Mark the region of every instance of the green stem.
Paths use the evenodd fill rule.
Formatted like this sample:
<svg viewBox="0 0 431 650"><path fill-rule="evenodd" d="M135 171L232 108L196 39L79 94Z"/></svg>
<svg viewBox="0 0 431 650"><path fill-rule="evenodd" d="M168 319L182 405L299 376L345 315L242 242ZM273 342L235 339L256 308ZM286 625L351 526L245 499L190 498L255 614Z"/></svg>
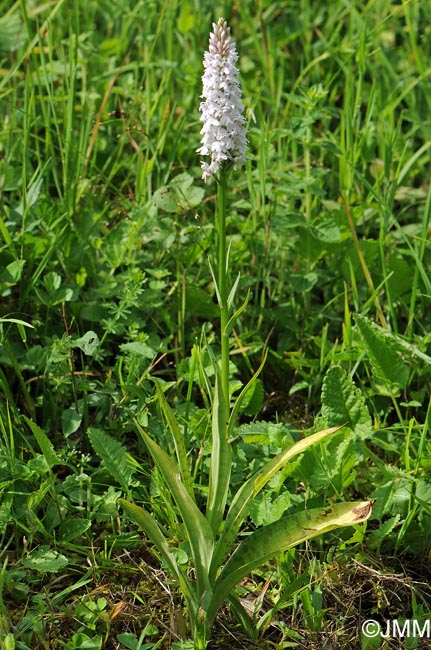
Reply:
<svg viewBox="0 0 431 650"><path fill-rule="evenodd" d="M228 261L226 237L226 204L227 174L221 171L218 187L217 222L218 268L218 279L220 318L221 358L221 388L223 396L227 409L229 409L229 334L227 330L227 326L229 319L228 297L227 284L227 271Z"/></svg>

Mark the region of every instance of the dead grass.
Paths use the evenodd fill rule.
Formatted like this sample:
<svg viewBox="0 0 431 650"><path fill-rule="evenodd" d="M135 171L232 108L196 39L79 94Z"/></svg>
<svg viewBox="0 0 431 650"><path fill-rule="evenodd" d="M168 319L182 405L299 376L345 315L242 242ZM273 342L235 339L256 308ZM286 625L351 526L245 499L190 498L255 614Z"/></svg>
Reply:
<svg viewBox="0 0 431 650"><path fill-rule="evenodd" d="M209 650L243 650L295 647L301 650L361 650L360 627L363 621L370 618L381 621L398 618L413 618L412 599L429 611L431 600L431 588L424 574L422 578L416 574L419 566L411 564L402 565L392 558L358 560L352 557L343 562L335 561L329 564L322 564L321 582L325 615L319 632L310 632L305 625L301 606L285 608L276 612L264 636L252 643L226 607L218 615ZM94 572L94 579L60 606L50 608L47 601L47 611L39 615L44 622L44 633L38 642L35 638L31 650L58 650L82 625L75 615L77 605L89 595L95 599L102 597L107 600L106 615L97 623L97 631L106 638L103 648L107 650L120 650L121 646L116 639L117 634L128 632L138 637L149 621L159 629L159 636L146 638L146 642L162 639L160 650L169 650L172 642L188 635L186 612L173 584L144 546L133 551L124 551L116 555L107 566ZM12 628L26 614L8 601L6 593L6 606L10 606ZM272 587L268 586L259 617L274 606ZM391 638L380 647L390 650L404 647L400 641ZM418 650L431 649L431 639L421 639L418 644ZM295 632L300 638L285 637L282 632L283 626ZM51 600L55 597L54 582L50 584ZM282 645L287 641L296 645Z"/></svg>

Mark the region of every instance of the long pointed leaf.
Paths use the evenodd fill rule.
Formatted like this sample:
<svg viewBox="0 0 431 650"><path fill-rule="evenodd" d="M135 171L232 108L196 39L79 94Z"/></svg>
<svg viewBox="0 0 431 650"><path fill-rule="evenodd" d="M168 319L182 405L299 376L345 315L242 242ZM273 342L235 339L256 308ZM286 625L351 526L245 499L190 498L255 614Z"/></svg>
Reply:
<svg viewBox="0 0 431 650"><path fill-rule="evenodd" d="M177 582L183 594L188 602L194 602L195 598L190 584L182 572L178 565L175 557L172 552L168 542L155 521L148 511L144 508L120 498L119 503L132 520L136 522L143 530L160 553L170 572Z"/></svg>
<svg viewBox="0 0 431 650"><path fill-rule="evenodd" d="M190 496L194 499L193 483L183 437L174 414L167 401L164 393L158 381L155 379L155 383L157 396L161 406L167 423L173 439L178 463L180 470L182 480Z"/></svg>
<svg viewBox="0 0 431 650"><path fill-rule="evenodd" d="M219 568L233 547L242 524L248 513L249 507L252 501L274 475L292 458L318 442L343 428L338 426L326 429L302 439L270 460L238 490L233 500L228 513L221 536L217 543L211 568L211 575L213 579Z"/></svg>
<svg viewBox="0 0 431 650"><path fill-rule="evenodd" d="M228 416L227 405L220 387L220 378L218 369L216 366L216 381L215 386L212 419L212 439L211 458L207 507L207 518L212 527L214 535L218 533L222 520L226 504L231 472L232 453L231 446L227 438L227 420Z"/></svg>
<svg viewBox="0 0 431 650"><path fill-rule="evenodd" d="M31 429L35 437L42 452L49 467L51 468L55 465L61 462L57 456L53 446L51 442L45 432L34 422L30 419L25 416L23 416L25 420Z"/></svg>
<svg viewBox="0 0 431 650"><path fill-rule="evenodd" d="M235 585L244 577L252 571L277 554L297 544L338 527L363 523L370 515L374 501L365 501L361 502L341 503L325 508L312 509L284 517L278 521L263 527L254 532L242 541L225 566L215 584L213 596L208 613L208 618L210 622Z"/></svg>
<svg viewBox="0 0 431 650"><path fill-rule="evenodd" d="M252 377L248 382L242 389L235 402L229 419L228 436L232 435L234 427L236 426L237 419L240 409L242 403L251 386L252 386L257 379L264 367L267 358L268 350L266 350L262 361L259 367Z"/></svg>
<svg viewBox="0 0 431 650"><path fill-rule="evenodd" d="M214 545L214 539L211 527L205 517L189 494L181 480L179 468L161 448L158 444L149 437L136 420L133 420L176 503L189 541L195 567L198 590L200 594L209 589L208 571L212 556Z"/></svg>

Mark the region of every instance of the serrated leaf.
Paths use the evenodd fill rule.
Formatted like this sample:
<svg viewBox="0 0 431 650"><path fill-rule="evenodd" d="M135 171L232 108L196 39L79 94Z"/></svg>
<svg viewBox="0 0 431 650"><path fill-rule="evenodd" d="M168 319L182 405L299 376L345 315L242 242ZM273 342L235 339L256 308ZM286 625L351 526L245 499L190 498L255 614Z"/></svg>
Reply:
<svg viewBox="0 0 431 650"><path fill-rule="evenodd" d="M400 514L396 514L396 515L385 521L384 523L380 524L379 528L372 530L368 537L368 543L370 547L379 550L384 540L394 529L398 524L401 518Z"/></svg>
<svg viewBox="0 0 431 650"><path fill-rule="evenodd" d="M333 425L346 425L353 431L358 430L362 433L369 433L372 427L371 418L361 393L349 376L345 374L341 367L335 366L328 370L325 376L322 388L322 414L328 424Z"/></svg>
<svg viewBox="0 0 431 650"><path fill-rule="evenodd" d="M294 443L292 437L289 431L283 423L277 423L265 421L250 422L252 423L241 424L238 429L238 433L245 443L270 445L269 444L280 447L281 445L286 443L286 438L290 439L290 444Z"/></svg>
<svg viewBox="0 0 431 650"><path fill-rule="evenodd" d="M255 527L269 524L279 520L289 507L291 502L291 496L289 492L284 492L273 499L272 499L270 494L265 493L261 494L259 498L254 499L250 508L249 515Z"/></svg>
<svg viewBox="0 0 431 650"><path fill-rule="evenodd" d="M114 439L102 430L94 428L88 428L88 435L92 446L95 452L103 462L107 470L116 481L117 481L126 493L130 488L130 482L133 472L132 466L129 460L129 455L127 450L121 443Z"/></svg>
<svg viewBox="0 0 431 650"><path fill-rule="evenodd" d="M373 365L373 369L377 378L387 386L397 388L405 388L407 384L409 375L409 370L407 365L399 354L399 347L396 342L387 331L358 313L355 317L355 322L367 350L368 356Z"/></svg>

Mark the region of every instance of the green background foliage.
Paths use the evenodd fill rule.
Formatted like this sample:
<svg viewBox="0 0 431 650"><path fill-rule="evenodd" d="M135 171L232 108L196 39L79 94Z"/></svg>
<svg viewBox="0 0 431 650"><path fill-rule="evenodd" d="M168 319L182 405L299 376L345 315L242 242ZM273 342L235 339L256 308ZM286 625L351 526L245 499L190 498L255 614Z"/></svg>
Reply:
<svg viewBox="0 0 431 650"><path fill-rule="evenodd" d="M110 618L115 601L132 599L130 592L120 591L104 604L92 590L105 582L120 584L127 573L137 599L145 589L134 576L133 552L146 557L141 537L117 509L117 497L127 497L152 509L172 540L178 560L186 562L191 550L177 538L178 511L145 450L134 420L171 456L175 452L152 379L157 377L180 427L195 487L205 494L210 463L211 350L218 356L218 309L207 257L213 254L215 182L202 183L198 156L202 60L212 21L222 15L228 20L237 45L249 143L246 171L232 176L228 197L229 276L232 285L240 274L235 307L249 299L231 334L230 380L235 397L268 355L260 380L242 402L239 427L233 432L232 490L302 435L344 423L344 431L317 449L310 448L273 478L254 502L250 514L250 528L341 499L377 498L367 531L336 533L329 546L317 539L308 568L301 568L302 549L286 553L258 575L257 584L272 577L265 619L256 605L248 635L282 644L296 638L281 612L288 611L309 643L330 628L320 592L332 564L394 562L413 567L412 579L426 580L431 539L429 422L431 297L429 229L431 209L429 182L431 139L430 107L431 11L427 2L286 0L231 2L131 0L44 3L0 1L0 464L0 633L13 649L54 647L61 613L66 648L101 647L126 632L121 647L169 647L160 621L152 626L151 615L133 625L123 614ZM429 602L409 593L399 617L429 612ZM386 616L383 599L356 617ZM361 648L356 629L343 642Z"/></svg>

